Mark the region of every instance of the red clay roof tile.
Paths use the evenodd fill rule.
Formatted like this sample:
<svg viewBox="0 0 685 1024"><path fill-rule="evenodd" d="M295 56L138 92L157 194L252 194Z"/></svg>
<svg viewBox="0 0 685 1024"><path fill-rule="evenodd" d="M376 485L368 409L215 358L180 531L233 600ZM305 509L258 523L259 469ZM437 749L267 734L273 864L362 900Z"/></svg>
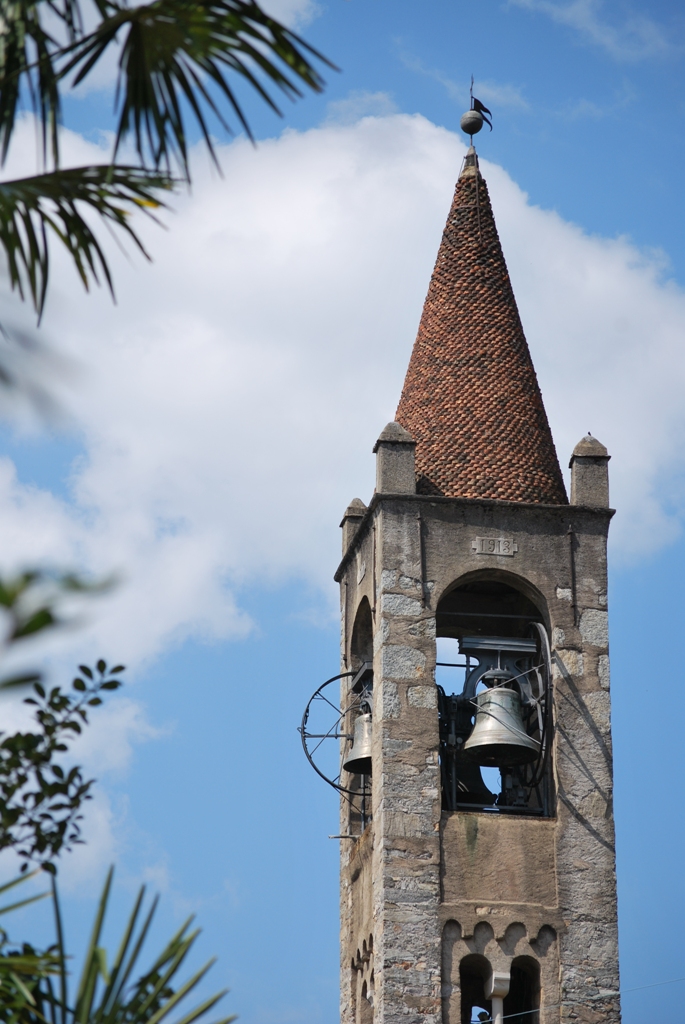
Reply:
<svg viewBox="0 0 685 1024"><path fill-rule="evenodd" d="M427 295L396 418L416 441L417 490L424 493L552 504L568 503L560 467L498 236L486 184L478 171L475 153L468 158L458 182Z"/></svg>

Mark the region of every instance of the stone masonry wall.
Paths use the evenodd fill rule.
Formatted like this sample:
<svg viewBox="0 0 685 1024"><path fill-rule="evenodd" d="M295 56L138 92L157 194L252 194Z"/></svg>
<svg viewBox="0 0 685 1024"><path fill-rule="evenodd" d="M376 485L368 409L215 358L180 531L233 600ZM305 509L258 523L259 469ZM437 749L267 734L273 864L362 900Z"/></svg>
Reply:
<svg viewBox="0 0 685 1024"><path fill-rule="evenodd" d="M433 678L435 655L435 614L425 606L421 581L421 548L415 508L390 507L380 510L377 520L378 553L377 568L379 602L374 641L374 765L373 797L375 838L374 859L374 905L377 984L376 1019L392 1024L411 1021L438 1024L440 1017L440 932L438 918L440 883L440 792L436 692Z"/></svg>
<svg viewBox="0 0 685 1024"><path fill-rule="evenodd" d="M370 872L350 872L354 843L344 843L341 853L342 1020L352 1024L350 961L364 928L372 931L375 980L374 1024L456 1024L459 958L480 943L494 966L522 952L540 962L545 1010L541 1024L558 1021L619 1024L618 974L606 592L606 534L611 512L570 506L539 506L489 501L377 495L339 573L347 603L343 656L347 657L355 610L365 594L374 610L374 764ZM553 647L556 725L554 763L557 798L556 818L543 822L464 812L441 819L436 692L434 681L436 608L441 596L459 580L498 578L524 591L544 613ZM490 839L482 873L464 864L463 828L484 818ZM481 535L513 538L517 552L511 557L478 553L473 542ZM371 907L372 921L362 921L353 907ZM504 873L497 879L498 856Z"/></svg>

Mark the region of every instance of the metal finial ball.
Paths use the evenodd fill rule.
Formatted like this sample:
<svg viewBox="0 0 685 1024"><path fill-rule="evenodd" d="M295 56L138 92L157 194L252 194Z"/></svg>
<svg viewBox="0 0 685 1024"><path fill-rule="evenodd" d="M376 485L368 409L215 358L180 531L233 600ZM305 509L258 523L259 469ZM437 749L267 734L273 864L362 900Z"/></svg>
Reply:
<svg viewBox="0 0 685 1024"><path fill-rule="evenodd" d="M480 131L483 126L483 116L479 111L472 109L463 114L460 121L461 130L468 135L472 136Z"/></svg>

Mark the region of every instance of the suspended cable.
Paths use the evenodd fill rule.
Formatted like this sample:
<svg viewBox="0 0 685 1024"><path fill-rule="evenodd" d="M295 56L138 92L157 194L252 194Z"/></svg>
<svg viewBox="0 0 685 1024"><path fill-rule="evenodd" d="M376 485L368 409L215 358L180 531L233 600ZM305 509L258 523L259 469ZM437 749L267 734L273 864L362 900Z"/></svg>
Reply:
<svg viewBox="0 0 685 1024"><path fill-rule="evenodd" d="M589 1002L595 1002L606 999L616 998L624 995L655 988L685 982L685 976L661 982L644 985L618 991L610 990L596 996L592 996L585 1000L564 1000L557 1004L548 1004L531 1010L519 1011L515 1013L505 1015L500 1019L505 1020L520 1017L566 1006L582 1006ZM484 1022L484 1024L490 1024L490 1022Z"/></svg>

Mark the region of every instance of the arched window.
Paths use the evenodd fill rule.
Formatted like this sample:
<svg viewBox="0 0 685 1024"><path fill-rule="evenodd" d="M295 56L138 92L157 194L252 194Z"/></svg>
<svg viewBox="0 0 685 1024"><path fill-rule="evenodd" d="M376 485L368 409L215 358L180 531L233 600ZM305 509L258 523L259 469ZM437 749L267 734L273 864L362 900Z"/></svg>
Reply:
<svg viewBox="0 0 685 1024"><path fill-rule="evenodd" d="M467 577L448 590L440 600L437 610L437 631L439 636L461 638L465 636L498 636L523 638L530 635L530 622L545 622L540 608L532 599L532 589L512 574L484 573ZM531 591L530 595L524 594L524 588Z"/></svg>
<svg viewBox="0 0 685 1024"><path fill-rule="evenodd" d="M538 1024L540 1003L540 970L539 963L531 957L523 956L513 959L511 967L511 979L509 993L504 1000L504 1014L508 1024Z"/></svg>
<svg viewBox="0 0 685 1024"><path fill-rule="evenodd" d="M371 667L373 656L373 624L371 608L368 599L364 596L358 607L352 632L350 652L350 668L355 675L346 679L342 688L342 708L346 711L343 722L345 735L351 737L346 741L343 756L343 767L348 766L345 770L345 784L348 791L348 827L350 835L360 835L371 820L370 736L372 703L373 677ZM361 759L357 740L365 738ZM362 721L366 723L362 729Z"/></svg>
<svg viewBox="0 0 685 1024"><path fill-rule="evenodd" d="M356 958L352 959L352 993L354 1002L353 1011L354 1024L373 1024L374 1014L374 978L373 955L373 939L370 935L368 943L364 940L361 950L357 950Z"/></svg>
<svg viewBox="0 0 685 1024"><path fill-rule="evenodd" d="M362 985L359 1011L359 1024L372 1024L373 1020L373 1003L370 993L368 984L365 980Z"/></svg>
<svg viewBox="0 0 685 1024"><path fill-rule="evenodd" d="M491 1014L491 1001L485 999L485 983L491 973L491 966L487 959L479 954L471 954L461 960L459 969L461 998L461 1017L460 1024L471 1024L479 1020L478 1013L484 1013Z"/></svg>
<svg viewBox="0 0 685 1024"><path fill-rule="evenodd" d="M368 600L365 596L360 603L355 619L351 640L351 663L350 668L356 672L366 663L371 662L373 658L373 625L371 608Z"/></svg>
<svg viewBox="0 0 685 1024"><path fill-rule="evenodd" d="M437 651L436 680L439 697L443 810L452 811L487 808L508 813L553 815L553 797L551 763L551 686L549 678L548 645L543 598L526 582L509 573L488 571L463 577L445 592L437 607ZM486 750L488 725L509 723L508 738L499 749ZM484 706L478 697L489 689L493 695ZM473 728L479 714L478 728Z"/></svg>

